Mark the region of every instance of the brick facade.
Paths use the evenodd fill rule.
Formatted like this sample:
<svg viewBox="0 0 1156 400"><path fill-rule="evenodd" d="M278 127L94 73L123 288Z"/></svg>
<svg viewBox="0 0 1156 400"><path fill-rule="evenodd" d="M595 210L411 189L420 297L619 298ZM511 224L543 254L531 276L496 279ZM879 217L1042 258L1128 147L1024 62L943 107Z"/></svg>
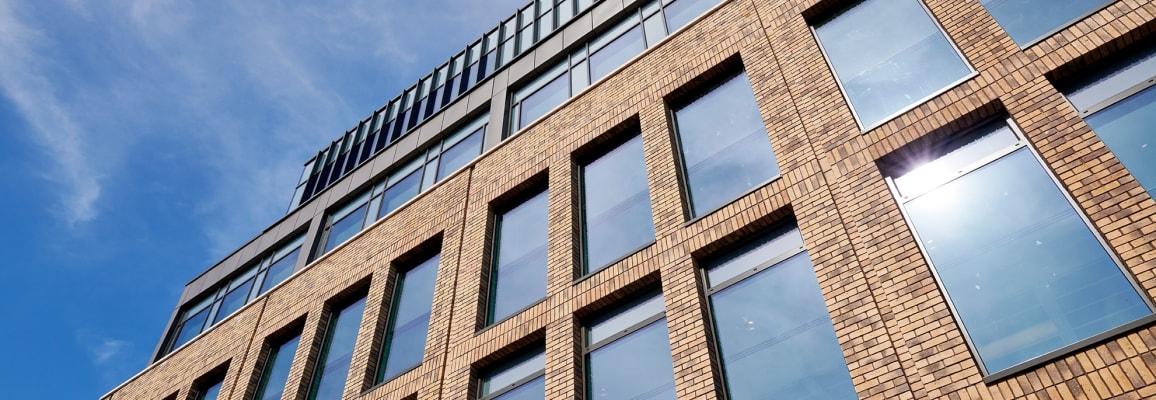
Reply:
<svg viewBox="0 0 1156 400"><path fill-rule="evenodd" d="M1149 298L1156 297L1156 205L1057 90L1051 81L1151 34L1156 27L1156 2L1121 0L1022 51L975 0L929 0L923 1L978 74L877 128L862 134L811 32L807 17L832 1L725 0L717 8L478 159L473 164L351 240L106 396L105 400L190 398L195 380L225 367L222 399L247 399L269 349L268 339L289 331L302 333L285 399L304 399L332 306L363 294L368 297L344 397L348 399L473 399L478 369L526 346L545 345L547 399L584 399L582 319L641 288L662 286L679 399L719 399L722 386L698 259L782 220L797 220L860 399L950 398L1127 399L1156 398L1156 326L1148 325L997 381L987 384L877 164L883 156L926 135L951 133L990 116L1007 115L1013 120ZM746 70L783 175L712 213L688 222L666 105L706 84L715 73ZM656 234L656 242L592 275L581 278L576 158L601 150L605 141L642 134ZM493 234L493 209L533 190L549 190L548 282L547 299L495 325L482 330L489 240ZM397 268L418 254L442 253L423 365L381 385L372 386Z"/></svg>

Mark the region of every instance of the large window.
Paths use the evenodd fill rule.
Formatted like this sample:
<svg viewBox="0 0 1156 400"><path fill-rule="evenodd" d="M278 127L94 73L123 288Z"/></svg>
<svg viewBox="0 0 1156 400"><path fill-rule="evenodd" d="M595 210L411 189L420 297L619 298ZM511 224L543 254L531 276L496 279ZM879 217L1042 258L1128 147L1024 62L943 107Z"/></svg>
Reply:
<svg viewBox="0 0 1156 400"><path fill-rule="evenodd" d="M495 366L482 373L479 397L483 400L526 400L545 399L545 355L543 349L521 354L509 360Z"/></svg>
<svg viewBox="0 0 1156 400"><path fill-rule="evenodd" d="M969 76L972 70L919 0L865 0L856 3L815 25L814 31L861 127L866 130L881 124Z"/></svg>
<svg viewBox="0 0 1156 400"><path fill-rule="evenodd" d="M1112 1L1098 0L1066 0L1062 1L1048 0L980 0L980 2L1008 34L1019 46L1024 47L1080 19Z"/></svg>
<svg viewBox="0 0 1156 400"><path fill-rule="evenodd" d="M598 159L581 167L582 218L584 273L591 273L601 269L613 262L654 241L655 236L641 137L636 136Z"/></svg>
<svg viewBox="0 0 1156 400"><path fill-rule="evenodd" d="M512 92L509 135L530 124L593 83L598 81L648 48L654 46L667 36L718 3L718 0L688 0L666 1L653 0L631 12L593 39L577 47L566 59L537 76L534 80Z"/></svg>
<svg viewBox="0 0 1156 400"><path fill-rule="evenodd" d="M770 233L704 263L710 291L710 301L729 399L858 399L813 268L797 228L790 226Z"/></svg>
<svg viewBox="0 0 1156 400"><path fill-rule="evenodd" d="M743 72L731 78L694 101L674 110L674 127L676 131L692 216L703 215L718 208L745 193L779 176L779 168L746 74Z"/></svg>
<svg viewBox="0 0 1156 400"><path fill-rule="evenodd" d="M299 254L304 237L300 236L265 256L257 259L255 263L229 279L223 280L221 284L202 298L180 312L161 355L166 354L187 342L197 335L213 326L291 275Z"/></svg>
<svg viewBox="0 0 1156 400"><path fill-rule="evenodd" d="M1156 134L1152 134L1156 126L1156 77L1156 43L1148 46L1118 62L1103 67L1094 74L1065 88L1065 94L1101 139L1150 195L1156 195Z"/></svg>
<svg viewBox="0 0 1156 400"><path fill-rule="evenodd" d="M388 325L377 376L377 382L384 382L420 365L424 355L432 305L436 278L440 256L436 255L405 272L399 272L392 298Z"/></svg>
<svg viewBox="0 0 1156 400"><path fill-rule="evenodd" d="M1062 352L1088 342L1091 338L1150 315L1151 310L1116 261L1032 151L1006 122L998 120L929 148L932 161L894 159L902 167L888 174L888 181L986 375L997 374L1053 352ZM924 160L928 151L916 150L896 154L921 154Z"/></svg>
<svg viewBox="0 0 1156 400"><path fill-rule="evenodd" d="M587 385L586 398L592 400L645 399L675 399L675 392L671 349L664 312L662 293L652 293L625 304L592 321L586 328L587 351L586 358Z"/></svg>
<svg viewBox="0 0 1156 400"><path fill-rule="evenodd" d="M280 400L285 390L294 356L299 342L299 336L295 336L271 347L269 355L265 362L254 399L261 400Z"/></svg>
<svg viewBox="0 0 1156 400"><path fill-rule="evenodd" d="M365 298L363 297L338 311L330 313L329 323L325 332L325 336L319 359L313 374L308 400L341 400L350 367L357 336L365 306Z"/></svg>
<svg viewBox="0 0 1156 400"><path fill-rule="evenodd" d="M490 275L490 297L487 324L502 320L544 298L546 294L547 276L547 192L542 192L497 217L496 230L493 247L492 269Z"/></svg>

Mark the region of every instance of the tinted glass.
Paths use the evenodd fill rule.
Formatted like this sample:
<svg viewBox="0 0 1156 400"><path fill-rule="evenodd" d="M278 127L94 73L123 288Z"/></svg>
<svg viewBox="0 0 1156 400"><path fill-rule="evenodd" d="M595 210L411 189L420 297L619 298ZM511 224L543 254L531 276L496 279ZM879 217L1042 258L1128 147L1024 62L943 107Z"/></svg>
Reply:
<svg viewBox="0 0 1156 400"><path fill-rule="evenodd" d="M675 399L675 392L672 360L666 321L662 319L648 325L605 346L591 352L588 356L588 399L608 400L627 399Z"/></svg>
<svg viewBox="0 0 1156 400"><path fill-rule="evenodd" d="M1109 2L1104 0L1066 0L1062 1L1046 0L980 0L980 2L1015 42L1022 47L1074 21L1078 18Z"/></svg>
<svg viewBox="0 0 1156 400"><path fill-rule="evenodd" d="M378 218L383 217L415 197L420 193L421 187L422 168L416 171L411 173L392 186L385 190L381 207Z"/></svg>
<svg viewBox="0 0 1156 400"><path fill-rule="evenodd" d="M481 154L481 148L483 135L482 130L478 130L466 138L444 151L440 158L440 163L437 174L437 181L440 181L461 168L476 158Z"/></svg>
<svg viewBox="0 0 1156 400"><path fill-rule="evenodd" d="M532 400L545 399L545 377L544 375L527 382L510 391L506 392L501 395L493 398L496 400Z"/></svg>
<svg viewBox="0 0 1156 400"><path fill-rule="evenodd" d="M542 192L499 217L497 235L495 239L494 270L491 274L491 297L489 322L500 321L546 296L547 272L547 192Z"/></svg>
<svg viewBox="0 0 1156 400"><path fill-rule="evenodd" d="M482 384L481 395L484 396L500 391L521 380L539 373L545 369L545 353L540 350L535 352L525 354L503 365L499 365L496 369L486 374L482 379ZM545 393L539 393L539 399Z"/></svg>
<svg viewBox="0 0 1156 400"><path fill-rule="evenodd" d="M341 400L350 366L352 355L365 305L365 299L363 298L331 316L326 338L322 350L321 360L317 365L309 398L313 400Z"/></svg>
<svg viewBox="0 0 1156 400"><path fill-rule="evenodd" d="M352 237L362 229L368 204L364 204L345 217L333 223L327 240L324 252L327 252Z"/></svg>
<svg viewBox="0 0 1156 400"><path fill-rule="evenodd" d="M895 114L968 75L971 71L942 32L917 0L866 0L844 11L814 29L858 119L864 128L876 126Z"/></svg>
<svg viewBox="0 0 1156 400"><path fill-rule="evenodd" d="M1021 149L907 202L905 206L915 229L987 371L993 373L1148 315L1149 309L1040 164L1028 150Z"/></svg>
<svg viewBox="0 0 1156 400"><path fill-rule="evenodd" d="M201 391L197 399L200 400L215 400L218 398L219 392L223 383L219 382Z"/></svg>
<svg viewBox="0 0 1156 400"><path fill-rule="evenodd" d="M1156 131L1156 87L1151 87L1086 118L1086 121L1115 155L1150 194L1156 194Z"/></svg>
<svg viewBox="0 0 1156 400"><path fill-rule="evenodd" d="M600 269L646 244L654 241L654 230L641 137L635 137L597 160L583 167L583 226L584 230L585 270L589 273Z"/></svg>
<svg viewBox="0 0 1156 400"><path fill-rule="evenodd" d="M780 171L746 74L742 73L689 104L675 111L675 120L693 216L702 215L718 208L735 199L741 195L779 175Z"/></svg>
<svg viewBox="0 0 1156 400"><path fill-rule="evenodd" d="M717 0L676 0L664 7L664 11L668 27L668 32L673 32L679 29L711 8L720 2Z"/></svg>
<svg viewBox="0 0 1156 400"><path fill-rule="evenodd" d="M271 265L267 271L266 277L259 293L263 293L274 286L288 278L293 272L294 265L301 248L297 248L292 252Z"/></svg>
<svg viewBox="0 0 1156 400"><path fill-rule="evenodd" d="M731 399L858 399L811 263L803 252L711 295L711 302L728 391Z"/></svg>
<svg viewBox="0 0 1156 400"><path fill-rule="evenodd" d="M215 324L239 309L247 303L249 293L254 283L252 277L230 292L224 298L212 323Z"/></svg>
<svg viewBox="0 0 1156 400"><path fill-rule="evenodd" d="M524 127L541 117L551 110L564 102L570 97L569 88L569 73L563 73L541 88L528 96L520 102L518 122L517 128Z"/></svg>
<svg viewBox="0 0 1156 400"><path fill-rule="evenodd" d="M299 341L299 337L295 337L272 350L262 375L255 398L259 400L280 400L282 396L289 377L290 369Z"/></svg>
<svg viewBox="0 0 1156 400"><path fill-rule="evenodd" d="M596 81L600 79L646 49L641 26L637 25L602 48L590 55L590 61L591 81Z"/></svg>
<svg viewBox="0 0 1156 400"><path fill-rule="evenodd" d="M435 280L440 256L436 256L399 276L393 301L390 326L386 334L386 341L379 373L379 381L385 381L420 364L423 358L433 298Z"/></svg>
<svg viewBox="0 0 1156 400"><path fill-rule="evenodd" d="M172 348L174 349L179 347L193 338L200 333L207 319L211 307L208 307L188 318L182 326L180 331L174 341Z"/></svg>

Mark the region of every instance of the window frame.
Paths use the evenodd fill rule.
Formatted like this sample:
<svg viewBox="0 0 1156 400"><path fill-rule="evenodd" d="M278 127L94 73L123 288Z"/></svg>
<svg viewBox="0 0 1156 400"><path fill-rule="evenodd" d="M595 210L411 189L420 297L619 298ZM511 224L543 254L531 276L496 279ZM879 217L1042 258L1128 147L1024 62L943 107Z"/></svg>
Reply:
<svg viewBox="0 0 1156 400"><path fill-rule="evenodd" d="M1078 350L1150 323L1156 320L1156 304L1128 269L1114 249L1107 241L1087 215L1085 210L1073 197L1010 116L989 118L950 135L948 139L963 137L998 122L1005 124L1017 140L1013 143L965 165L931 185L926 186L916 193L904 196L895 184L895 174L884 171L884 179L908 230L928 267L939 293L949 309L951 318L956 325L985 383L991 384L1052 361ZM1074 211L1076 215L1150 311L1149 315L1039 355L998 371L988 371L979 352L966 327L955 304L946 289L945 283L926 248L922 238L916 230L905 204L968 175L1021 149L1028 151ZM937 160L942 154L931 160Z"/></svg>
<svg viewBox="0 0 1156 400"><path fill-rule="evenodd" d="M833 77L845 102L862 134L865 134L888 123L898 117L947 92L979 75L979 73L958 46L923 0L910 0L919 4L926 14L928 18L935 26L970 72L959 79L954 81L922 98L917 99L910 104L887 116L872 125L865 125L858 112L854 107L842 80L837 72L829 54L822 42L817 31L817 21L808 20L808 26L829 71ZM827 23L840 13L844 11L860 5L869 0L851 0L837 6L833 10L820 18L818 22Z"/></svg>
<svg viewBox="0 0 1156 400"><path fill-rule="evenodd" d="M577 265L579 276L574 283L580 282L656 243L657 239L657 227L654 220L653 195L649 189L650 170L646 167L645 150L645 142L640 132L618 138L612 139L590 157L584 157L583 161L576 164L575 176L577 181L574 186L577 191L577 203L574 214L577 219L576 223L579 231L577 235L579 256ZM614 258L602 265L591 267L589 252L589 213L587 209L587 175L586 168L634 140L638 140L643 151L641 163L648 183L645 189L648 208L650 208L651 238L636 247L624 252L621 256Z"/></svg>
<svg viewBox="0 0 1156 400"><path fill-rule="evenodd" d="M545 376L546 370L545 365L542 369L536 370L504 387L493 391L485 395L481 395L481 388L485 386L483 383L487 378L484 376L479 376L478 380L479 384L478 395L477 400L493 400L519 388L532 381ZM493 372L491 368L497 366L520 365L516 363L510 363L510 361L516 361L522 357L531 356L532 354L539 353L545 356L545 349L544 345L540 348L534 348L521 351L510 357L507 357L497 364L490 366L491 370L485 372ZM490 375L488 374L479 374L479 375ZM531 358L522 361L527 361Z"/></svg>
<svg viewBox="0 0 1156 400"><path fill-rule="evenodd" d="M548 236L549 228L549 189L544 185L539 189L530 191L522 196L512 205L491 211L493 222L492 235L488 245L488 262L486 266L489 272L485 283L486 293L483 306L484 310L484 322L483 329L497 325L544 301L548 298L548 291L549 281L548 277L549 267L549 262L542 266L547 276L546 285L543 289L544 296L535 300L499 319L495 314L495 306L498 293L498 271L500 267L498 260L505 215L542 196L543 205L546 216L547 231L542 233ZM547 236L544 242L544 250L548 257L550 244Z"/></svg>
<svg viewBox="0 0 1156 400"><path fill-rule="evenodd" d="M627 296L613 303L582 323L579 338L583 346L580 365L584 398L589 400L593 397L591 355L595 352L616 342L621 339L653 325L661 320L666 320L666 312L665 295L660 287L650 287ZM620 316L656 298L660 301L661 309L655 313L647 316L619 331L596 341L591 340L591 332L596 325L595 321L602 318ZM665 323L666 327L665 331L669 336L670 330L669 323ZM667 353L673 364L674 358L673 353ZM677 383L673 369L671 373ZM599 321L603 324L608 321Z"/></svg>
<svg viewBox="0 0 1156 400"><path fill-rule="evenodd" d="M429 331L432 321L438 281L438 274L441 269L442 253L438 251L421 257L415 262L403 264L406 268L400 269L396 267L391 268L392 282L388 295L385 323L382 332L381 344L378 348L379 352L373 372L374 378L374 387L382 385L420 368L424 364L426 351L429 346ZM394 374L387 376L386 368L392 352L392 345L391 341L395 336L397 329L397 316L402 295L405 288L405 281L409 273L435 259L433 265L433 284L425 333L419 361L415 364L398 371Z"/></svg>

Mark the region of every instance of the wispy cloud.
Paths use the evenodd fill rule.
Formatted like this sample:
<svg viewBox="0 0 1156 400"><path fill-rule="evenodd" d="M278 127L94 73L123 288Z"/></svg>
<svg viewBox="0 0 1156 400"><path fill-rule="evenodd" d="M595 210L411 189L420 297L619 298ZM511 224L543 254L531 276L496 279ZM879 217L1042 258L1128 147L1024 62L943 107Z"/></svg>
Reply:
<svg viewBox="0 0 1156 400"><path fill-rule="evenodd" d="M104 365L108 363L130 345L129 342L108 338L104 338L97 343L91 344L88 349L92 362L97 365Z"/></svg>

